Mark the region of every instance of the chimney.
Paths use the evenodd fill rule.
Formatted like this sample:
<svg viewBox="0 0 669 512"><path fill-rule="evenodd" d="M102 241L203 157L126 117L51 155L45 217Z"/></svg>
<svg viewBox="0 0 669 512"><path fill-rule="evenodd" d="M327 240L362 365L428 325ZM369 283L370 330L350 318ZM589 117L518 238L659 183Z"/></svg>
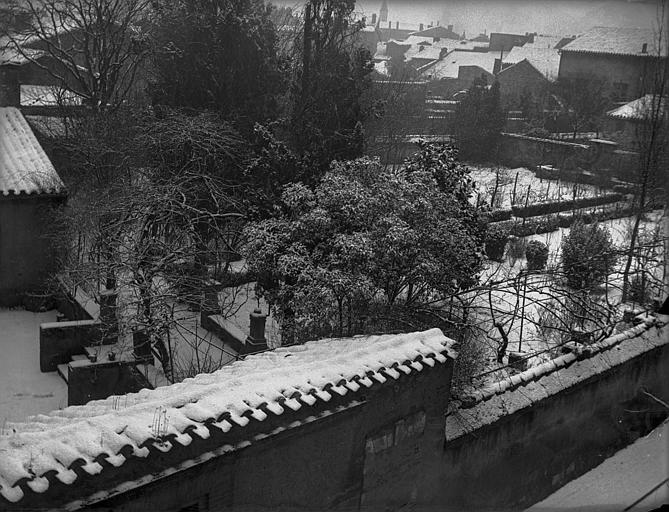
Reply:
<svg viewBox="0 0 669 512"><path fill-rule="evenodd" d="M397 21L396 24L396 29L399 30L399 21Z"/></svg>
<svg viewBox="0 0 669 512"><path fill-rule="evenodd" d="M648 49L648 45L647 43L643 43L641 53L642 53L646 54Z"/></svg>
<svg viewBox="0 0 669 512"><path fill-rule="evenodd" d="M453 25L451 24L450 23L447 27L447 28L449 32L453 32Z"/></svg>
<svg viewBox="0 0 669 512"><path fill-rule="evenodd" d="M377 18L377 17L376 13L373 13L372 16L372 25L376 26Z"/></svg>
<svg viewBox="0 0 669 512"><path fill-rule="evenodd" d="M0 107L20 107L20 85L18 77L19 67L12 65L0 66Z"/></svg>
<svg viewBox="0 0 669 512"><path fill-rule="evenodd" d="M423 31L424 29L424 25L425 24L421 23L419 25L419 31Z"/></svg>

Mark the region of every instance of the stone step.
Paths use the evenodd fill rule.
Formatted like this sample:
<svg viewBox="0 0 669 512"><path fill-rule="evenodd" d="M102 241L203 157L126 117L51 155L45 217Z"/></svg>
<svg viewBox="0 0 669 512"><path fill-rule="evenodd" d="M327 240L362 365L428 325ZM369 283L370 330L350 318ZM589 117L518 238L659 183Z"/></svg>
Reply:
<svg viewBox="0 0 669 512"><path fill-rule="evenodd" d="M66 362L65 364L61 364L57 365L57 371L59 375L63 378L66 383L68 382L69 376L68 364Z"/></svg>

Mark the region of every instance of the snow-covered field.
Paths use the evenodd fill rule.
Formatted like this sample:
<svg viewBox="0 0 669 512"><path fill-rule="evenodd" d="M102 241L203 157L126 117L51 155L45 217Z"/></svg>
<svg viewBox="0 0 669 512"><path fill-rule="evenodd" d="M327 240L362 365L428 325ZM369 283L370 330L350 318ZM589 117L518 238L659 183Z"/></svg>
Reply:
<svg viewBox="0 0 669 512"><path fill-rule="evenodd" d="M539 179L534 172L526 168L487 168L468 166L471 171L471 176L477 185L477 194L473 196L473 201L477 201L477 195L480 194L480 201L489 205L497 182L497 189L493 205L494 209L509 208L513 205L522 205L548 201L571 200L575 198L593 197L611 192L611 190L601 187L558 180Z"/></svg>
<svg viewBox="0 0 669 512"><path fill-rule="evenodd" d="M20 309L0 309L0 432L4 427L5 422L22 420L29 416L67 407L67 385L56 372L42 373L39 367L39 324L46 322L54 322L56 318L56 311L41 313L33 313Z"/></svg>

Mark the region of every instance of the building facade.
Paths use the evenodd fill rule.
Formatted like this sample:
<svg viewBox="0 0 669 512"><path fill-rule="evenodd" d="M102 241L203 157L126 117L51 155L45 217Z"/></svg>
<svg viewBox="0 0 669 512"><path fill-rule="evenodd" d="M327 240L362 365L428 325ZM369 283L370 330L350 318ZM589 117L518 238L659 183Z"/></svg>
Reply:
<svg viewBox="0 0 669 512"><path fill-rule="evenodd" d="M0 306L14 306L20 304L24 293L41 290L54 266L54 255L51 240L47 235L49 222L53 217L53 210L65 203L67 197L64 185L21 112L15 107L0 107Z"/></svg>

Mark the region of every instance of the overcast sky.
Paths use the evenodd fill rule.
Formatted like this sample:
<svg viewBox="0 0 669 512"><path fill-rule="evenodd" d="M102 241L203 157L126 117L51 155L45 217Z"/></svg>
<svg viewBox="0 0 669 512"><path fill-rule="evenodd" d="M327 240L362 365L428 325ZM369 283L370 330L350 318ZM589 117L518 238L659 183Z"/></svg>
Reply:
<svg viewBox="0 0 669 512"><path fill-rule="evenodd" d="M483 31L503 31L519 33L534 32L550 35L575 35L595 26L610 26L649 27L657 24L657 3L652 1L644 2L631 2L624 0L388 0L389 12L389 20L416 24L440 21L444 25L453 24L456 32L466 31L467 37L472 37ZM357 0L358 9L368 14L379 11L382 0ZM276 3L293 6L305 3L297 0L276 0Z"/></svg>

